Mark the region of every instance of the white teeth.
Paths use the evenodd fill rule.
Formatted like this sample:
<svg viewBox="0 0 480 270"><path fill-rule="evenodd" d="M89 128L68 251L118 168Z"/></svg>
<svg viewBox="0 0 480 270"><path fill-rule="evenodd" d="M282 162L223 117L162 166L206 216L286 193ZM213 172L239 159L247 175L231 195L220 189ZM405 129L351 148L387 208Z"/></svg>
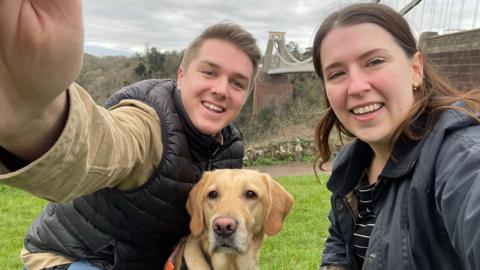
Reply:
<svg viewBox="0 0 480 270"><path fill-rule="evenodd" d="M223 108L207 102L202 102L203 106L209 109L219 112L223 112L224 110Z"/></svg>
<svg viewBox="0 0 480 270"><path fill-rule="evenodd" d="M374 103L376 104L371 104L366 106L354 108L353 111L353 113L357 115L369 113L377 110L382 107L382 105L378 103Z"/></svg>

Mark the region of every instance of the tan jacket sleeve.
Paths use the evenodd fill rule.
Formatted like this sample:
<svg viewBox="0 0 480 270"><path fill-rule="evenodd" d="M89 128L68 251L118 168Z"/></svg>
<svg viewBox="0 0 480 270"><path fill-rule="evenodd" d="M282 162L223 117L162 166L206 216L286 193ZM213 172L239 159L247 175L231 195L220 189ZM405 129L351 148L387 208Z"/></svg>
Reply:
<svg viewBox="0 0 480 270"><path fill-rule="evenodd" d="M28 165L14 172L9 172L4 165L0 163L0 183L23 189L35 195L51 201L67 201L106 187L110 187L127 190L137 187L144 183L153 171L155 165L159 164L163 151L159 119L153 108L141 102L134 100L125 100L116 106L108 110L95 104L86 91L74 83L68 90L69 98L69 113L66 125L56 143L42 156Z"/></svg>

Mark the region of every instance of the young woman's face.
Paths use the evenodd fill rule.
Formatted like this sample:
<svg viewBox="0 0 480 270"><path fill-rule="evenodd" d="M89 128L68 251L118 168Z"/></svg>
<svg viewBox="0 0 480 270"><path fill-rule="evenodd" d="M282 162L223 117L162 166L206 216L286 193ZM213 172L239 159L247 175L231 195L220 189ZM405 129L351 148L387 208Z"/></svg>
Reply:
<svg viewBox="0 0 480 270"><path fill-rule="evenodd" d="M334 112L344 127L360 139L375 148L387 150L389 146L389 142L396 129L406 116L414 101L412 85L419 82L423 67L422 57L418 52L411 59L395 41L392 35L378 25L370 23L363 23L355 25L335 28L326 35L321 45L320 50L322 69L327 97Z"/></svg>

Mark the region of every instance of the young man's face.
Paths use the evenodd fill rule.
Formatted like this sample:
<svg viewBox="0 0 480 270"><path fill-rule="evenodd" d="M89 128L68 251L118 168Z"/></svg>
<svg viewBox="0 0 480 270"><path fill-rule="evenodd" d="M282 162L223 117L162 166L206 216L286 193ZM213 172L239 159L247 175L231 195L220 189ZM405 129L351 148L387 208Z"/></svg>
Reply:
<svg viewBox="0 0 480 270"><path fill-rule="evenodd" d="M241 50L229 42L218 39L208 39L199 48L196 56L190 62L186 68L180 67L178 71L178 77L177 82L180 90L182 102L189 117L195 127L202 133L208 135L215 135L234 120L240 112L248 94L248 87L252 79L253 65L246 53Z"/></svg>

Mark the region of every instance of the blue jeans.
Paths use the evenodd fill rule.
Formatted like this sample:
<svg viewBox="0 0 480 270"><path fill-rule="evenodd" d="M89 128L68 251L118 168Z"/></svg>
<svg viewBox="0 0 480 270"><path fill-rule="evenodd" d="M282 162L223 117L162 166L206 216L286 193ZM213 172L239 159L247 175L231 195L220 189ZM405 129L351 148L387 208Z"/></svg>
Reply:
<svg viewBox="0 0 480 270"><path fill-rule="evenodd" d="M73 263L68 267L68 269L66 270L103 270L92 265L85 261L78 261ZM28 270L25 266L23 269L24 270Z"/></svg>
<svg viewBox="0 0 480 270"><path fill-rule="evenodd" d="M85 261L77 261L70 265L67 270L101 270L101 269L94 266Z"/></svg>

